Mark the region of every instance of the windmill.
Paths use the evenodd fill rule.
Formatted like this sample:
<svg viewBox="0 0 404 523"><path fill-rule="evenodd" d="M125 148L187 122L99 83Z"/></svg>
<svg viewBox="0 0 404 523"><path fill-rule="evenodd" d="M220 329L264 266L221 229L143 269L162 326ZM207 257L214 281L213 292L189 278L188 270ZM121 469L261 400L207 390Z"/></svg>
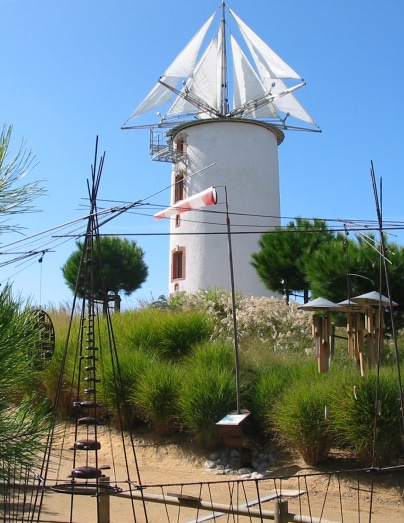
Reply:
<svg viewBox="0 0 404 523"><path fill-rule="evenodd" d="M195 292L200 289L215 288L230 290L229 264L223 262L227 257L226 203L228 203L232 225L234 272L237 291L247 295L265 296L273 293L264 287L250 263L251 254L258 250L258 241L262 233L280 225L280 200L279 189L278 146L283 142L285 129L317 131L316 124L294 95L295 91L305 85L300 76L230 9L223 0L220 7L206 22L161 76L155 86L125 123L123 129L150 128L150 152L153 160L172 163L170 207L212 186L216 188L218 201L213 210L194 210L185 216L175 213L170 217L169 293L184 292ZM158 120L155 124L133 125L139 117L158 108ZM204 44L212 32L213 37L205 48ZM305 128L295 124L295 120L304 122ZM217 31L213 27L218 20ZM230 21L235 27L230 29Z"/></svg>

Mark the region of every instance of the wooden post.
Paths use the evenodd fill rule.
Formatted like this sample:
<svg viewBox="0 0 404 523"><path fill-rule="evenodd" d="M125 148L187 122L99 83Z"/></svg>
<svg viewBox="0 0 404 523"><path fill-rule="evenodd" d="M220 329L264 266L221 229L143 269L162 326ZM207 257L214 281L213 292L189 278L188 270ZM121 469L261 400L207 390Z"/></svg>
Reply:
<svg viewBox="0 0 404 523"><path fill-rule="evenodd" d="M367 341L368 362L370 367L374 367L376 359L375 354L375 334L374 311L371 307L367 307L366 316Z"/></svg>
<svg viewBox="0 0 404 523"><path fill-rule="evenodd" d="M377 349L375 357L377 363L379 359L379 352L381 353L383 349L384 345L384 323L383 312L380 312L379 308L375 310L375 319L374 323L375 333L375 342Z"/></svg>
<svg viewBox="0 0 404 523"><path fill-rule="evenodd" d="M320 367L321 350L322 340L322 318L314 313L312 320L313 324L312 326L315 345L315 356L317 360L318 368L319 372L321 372Z"/></svg>
<svg viewBox="0 0 404 523"><path fill-rule="evenodd" d="M365 373L364 358L363 350L364 348L364 337L362 319L362 315L359 313L355 313L354 317L355 331L355 356L359 364L361 375L363 377Z"/></svg>
<svg viewBox="0 0 404 523"><path fill-rule="evenodd" d="M288 521L288 500L284 498L280 497L275 500L274 521L276 523L287 523Z"/></svg>
<svg viewBox="0 0 404 523"><path fill-rule="evenodd" d="M353 358L356 356L355 353L355 331L354 314L349 312L348 314L347 312L347 328L348 346L348 350L349 356Z"/></svg>
<svg viewBox="0 0 404 523"><path fill-rule="evenodd" d="M316 356L318 360L318 369L320 373L327 372L329 368L330 350L331 317L328 313L326 319L316 315L313 316L314 332L315 336L316 352Z"/></svg>
<svg viewBox="0 0 404 523"><path fill-rule="evenodd" d="M97 523L110 523L110 496L107 489L103 489L104 484L107 488L109 486L110 478L106 476L99 480L100 486L100 492L97 499L97 505L98 519Z"/></svg>

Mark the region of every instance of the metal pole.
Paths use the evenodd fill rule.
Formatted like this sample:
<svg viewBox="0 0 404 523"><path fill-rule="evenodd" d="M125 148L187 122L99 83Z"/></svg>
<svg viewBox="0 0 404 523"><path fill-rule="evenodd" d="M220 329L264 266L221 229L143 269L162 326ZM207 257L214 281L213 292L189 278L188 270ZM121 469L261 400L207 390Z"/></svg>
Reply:
<svg viewBox="0 0 404 523"><path fill-rule="evenodd" d="M223 116L227 115L229 111L228 90L227 67L226 35L225 26L226 25L225 14L225 3L223 0L222 5L222 15L221 26L222 48L222 52L221 61L222 59L221 68L221 113Z"/></svg>
<svg viewBox="0 0 404 523"><path fill-rule="evenodd" d="M235 295L234 276L233 263L232 248L231 237L230 222L228 206L227 189L225 185L226 216L227 232L228 241L229 259L230 268L231 286L232 305L233 321L234 342L235 360L236 386L237 408L237 412L239 415L241 411L240 400L240 378L239 365L238 334L237 327L236 304Z"/></svg>

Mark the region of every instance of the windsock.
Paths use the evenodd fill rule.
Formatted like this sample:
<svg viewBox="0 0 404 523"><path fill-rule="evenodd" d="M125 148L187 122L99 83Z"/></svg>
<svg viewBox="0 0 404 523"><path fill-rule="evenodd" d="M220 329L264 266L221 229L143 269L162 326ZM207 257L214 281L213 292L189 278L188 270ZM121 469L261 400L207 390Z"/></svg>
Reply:
<svg viewBox="0 0 404 523"><path fill-rule="evenodd" d="M166 209L155 214L154 217L157 220L168 217L191 210L199 209L205 206L211 205L217 203L217 195L216 190L213 186L207 189L188 198L178 201L174 205L167 208Z"/></svg>

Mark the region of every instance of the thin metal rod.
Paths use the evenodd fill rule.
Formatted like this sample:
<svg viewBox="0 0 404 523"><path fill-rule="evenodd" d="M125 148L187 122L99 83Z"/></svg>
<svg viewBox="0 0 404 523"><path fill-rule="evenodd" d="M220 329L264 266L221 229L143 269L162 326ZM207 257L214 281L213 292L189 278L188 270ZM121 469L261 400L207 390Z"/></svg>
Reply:
<svg viewBox="0 0 404 523"><path fill-rule="evenodd" d="M225 2L223 2L222 5L221 36L222 40L222 50L221 77L221 112L223 116L227 115L229 113L228 90L227 65L226 35L225 28L226 24L225 15Z"/></svg>
<svg viewBox="0 0 404 523"><path fill-rule="evenodd" d="M375 201L376 211L378 221L380 237L380 252L384 270L387 295L389 302L389 308L393 341L395 350L396 363L398 378L400 409L402 427L401 428L403 431L404 425L404 399L402 382L399 351L398 348L397 335L393 310L393 302L391 294L390 276L387 263L387 258L382 216L381 206L377 191L373 162L371 162L371 177Z"/></svg>
<svg viewBox="0 0 404 523"><path fill-rule="evenodd" d="M240 400L240 382L239 359L238 334L237 325L236 303L235 296L234 274L232 250L231 234L229 213L228 204L227 189L225 185L226 216L227 234L228 240L229 260L230 268L231 286L232 306L233 324L234 340L235 362L236 386L237 410L238 415L241 411Z"/></svg>

